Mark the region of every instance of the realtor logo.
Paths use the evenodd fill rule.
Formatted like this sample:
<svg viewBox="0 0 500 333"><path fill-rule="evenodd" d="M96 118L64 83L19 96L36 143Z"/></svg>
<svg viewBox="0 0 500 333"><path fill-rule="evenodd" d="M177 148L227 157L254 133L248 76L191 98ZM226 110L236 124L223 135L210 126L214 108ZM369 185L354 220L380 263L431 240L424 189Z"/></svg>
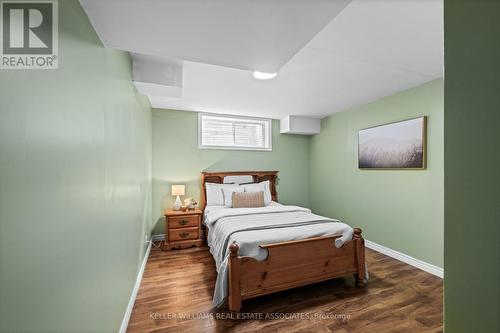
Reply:
<svg viewBox="0 0 500 333"><path fill-rule="evenodd" d="M0 1L1 40L0 47L0 68L5 69L58 69L58 23L57 0L33 0L31 1Z"/></svg>

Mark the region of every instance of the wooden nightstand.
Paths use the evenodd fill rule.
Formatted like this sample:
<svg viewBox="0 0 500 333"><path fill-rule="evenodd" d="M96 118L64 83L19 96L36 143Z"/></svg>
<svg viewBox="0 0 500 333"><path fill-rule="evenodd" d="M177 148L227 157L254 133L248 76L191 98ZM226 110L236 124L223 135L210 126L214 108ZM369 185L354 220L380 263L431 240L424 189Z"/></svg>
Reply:
<svg viewBox="0 0 500 333"><path fill-rule="evenodd" d="M165 228L166 232L165 233L166 237L163 249L166 250L170 250L176 248L185 248L193 246L203 246L203 231L201 225L202 210L196 209L195 210L183 211L166 210L165 213L166 223Z"/></svg>

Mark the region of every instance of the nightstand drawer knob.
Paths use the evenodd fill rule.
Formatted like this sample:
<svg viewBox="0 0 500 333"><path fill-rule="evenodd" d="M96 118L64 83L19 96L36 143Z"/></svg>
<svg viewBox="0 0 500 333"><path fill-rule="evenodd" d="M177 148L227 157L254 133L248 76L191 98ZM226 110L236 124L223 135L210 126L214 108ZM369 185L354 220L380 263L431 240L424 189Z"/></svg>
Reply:
<svg viewBox="0 0 500 333"><path fill-rule="evenodd" d="M188 232L183 232L178 235L182 238L185 238L189 236L191 234Z"/></svg>
<svg viewBox="0 0 500 333"><path fill-rule="evenodd" d="M184 226L185 225L190 221L187 220L181 220L180 219L179 224Z"/></svg>

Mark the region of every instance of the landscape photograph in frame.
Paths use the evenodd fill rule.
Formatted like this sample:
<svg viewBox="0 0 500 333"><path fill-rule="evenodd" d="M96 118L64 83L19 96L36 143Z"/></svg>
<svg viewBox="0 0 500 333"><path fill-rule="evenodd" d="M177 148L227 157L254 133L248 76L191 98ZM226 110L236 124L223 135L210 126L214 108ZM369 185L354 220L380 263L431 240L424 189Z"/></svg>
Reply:
<svg viewBox="0 0 500 333"><path fill-rule="evenodd" d="M358 134L358 165L360 169L426 169L426 129L427 121L426 116L377 126L360 130Z"/></svg>

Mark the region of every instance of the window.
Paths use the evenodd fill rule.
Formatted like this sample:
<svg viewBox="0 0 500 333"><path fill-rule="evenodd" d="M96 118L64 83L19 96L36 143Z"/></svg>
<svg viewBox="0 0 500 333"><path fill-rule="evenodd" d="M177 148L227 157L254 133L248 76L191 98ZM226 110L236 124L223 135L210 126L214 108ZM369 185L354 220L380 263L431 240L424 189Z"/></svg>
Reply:
<svg viewBox="0 0 500 333"><path fill-rule="evenodd" d="M199 149L224 149L247 150L259 150L272 151L272 142L271 138L272 124L270 119L255 118L247 117L207 114L199 113L198 133Z"/></svg>

